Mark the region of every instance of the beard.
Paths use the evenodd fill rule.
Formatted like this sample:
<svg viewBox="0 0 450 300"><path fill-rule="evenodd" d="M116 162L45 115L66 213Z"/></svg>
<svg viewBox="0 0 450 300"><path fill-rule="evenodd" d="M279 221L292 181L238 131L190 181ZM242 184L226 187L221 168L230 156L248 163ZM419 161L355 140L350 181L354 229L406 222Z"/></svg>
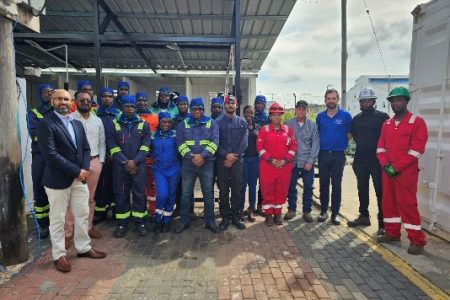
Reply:
<svg viewBox="0 0 450 300"><path fill-rule="evenodd" d="M333 109L337 107L337 104L335 103L327 103L326 106L328 109Z"/></svg>
<svg viewBox="0 0 450 300"><path fill-rule="evenodd" d="M86 113L90 111L90 108L88 107L77 107L77 110L82 113Z"/></svg>

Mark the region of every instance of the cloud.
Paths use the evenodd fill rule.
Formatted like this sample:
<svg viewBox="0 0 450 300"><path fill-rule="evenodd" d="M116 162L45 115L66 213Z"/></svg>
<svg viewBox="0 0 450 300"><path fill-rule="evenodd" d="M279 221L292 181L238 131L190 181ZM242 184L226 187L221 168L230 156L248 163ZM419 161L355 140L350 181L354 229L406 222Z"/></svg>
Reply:
<svg viewBox="0 0 450 300"><path fill-rule="evenodd" d="M289 96L294 92L299 94L303 92L318 95L322 94L328 84L340 89L341 34L339 1L330 1L320 2L316 5L306 3L298 0L279 37L275 43L260 72L257 82L257 90L266 93L285 93ZM388 71L392 74L407 74L409 70L409 59L412 31L412 17L410 13L421 0L366 0L377 33L381 48ZM353 81L361 75L370 74L386 74L378 51L372 29L364 7L361 1L349 1L348 8L348 59L347 90L353 85Z"/></svg>

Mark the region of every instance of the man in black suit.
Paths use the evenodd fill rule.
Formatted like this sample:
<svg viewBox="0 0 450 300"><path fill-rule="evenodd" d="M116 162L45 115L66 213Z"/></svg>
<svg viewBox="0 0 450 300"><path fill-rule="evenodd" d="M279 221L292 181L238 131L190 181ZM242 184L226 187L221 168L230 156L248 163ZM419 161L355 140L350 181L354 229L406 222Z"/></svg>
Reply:
<svg viewBox="0 0 450 300"><path fill-rule="evenodd" d="M82 123L72 118L69 114L71 96L66 90L55 90L52 96L54 111L39 125L38 134L40 148L46 162L42 183L45 188L50 203L50 232L54 262L57 271L66 272L71 271L71 265L66 256L64 232L65 215L69 204L74 217L74 243L79 257L87 257L101 259L107 255L90 247L91 240L88 234L89 198L89 193L86 181L89 175L90 150L87 138Z"/></svg>

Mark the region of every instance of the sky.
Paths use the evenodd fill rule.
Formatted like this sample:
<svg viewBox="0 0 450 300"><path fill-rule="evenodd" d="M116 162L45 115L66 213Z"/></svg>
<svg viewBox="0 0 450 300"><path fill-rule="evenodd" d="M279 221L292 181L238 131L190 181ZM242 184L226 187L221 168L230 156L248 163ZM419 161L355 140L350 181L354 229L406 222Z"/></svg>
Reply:
<svg viewBox="0 0 450 300"><path fill-rule="evenodd" d="M297 99L302 98L312 102L321 102L325 90L329 85L340 90L341 40L341 0L297 0L295 5L284 27L262 67L257 80L257 93L266 95L269 100L274 100L291 107L293 103L293 93L297 94ZM417 5L426 2L426 0L365 0L374 25L388 74L393 75L407 75L409 71L409 66L413 19L411 12ZM362 75L386 75L385 71L363 0L349 0L347 8L347 49L348 53L347 72L347 91L353 86L356 79Z"/></svg>

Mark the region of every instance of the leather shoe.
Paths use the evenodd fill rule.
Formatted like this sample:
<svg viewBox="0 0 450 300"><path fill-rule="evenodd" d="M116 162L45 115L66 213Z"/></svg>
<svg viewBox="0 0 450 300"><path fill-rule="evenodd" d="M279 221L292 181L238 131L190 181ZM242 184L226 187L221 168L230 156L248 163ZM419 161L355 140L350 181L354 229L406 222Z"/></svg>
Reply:
<svg viewBox="0 0 450 300"><path fill-rule="evenodd" d="M220 233L221 231L218 226L214 223L206 225L205 224L205 228L209 230L214 233Z"/></svg>
<svg viewBox="0 0 450 300"><path fill-rule="evenodd" d="M185 224L181 223L175 228L174 233L179 234L183 232L184 231L189 228L189 224Z"/></svg>
<svg viewBox="0 0 450 300"><path fill-rule="evenodd" d="M119 225L114 233L114 237L117 238L124 238L126 236L128 229L129 228L125 225Z"/></svg>
<svg viewBox="0 0 450 300"><path fill-rule="evenodd" d="M102 233L94 228L91 228L88 232L89 237L93 239L101 239L103 237Z"/></svg>
<svg viewBox="0 0 450 300"><path fill-rule="evenodd" d="M102 259L106 257L107 255L106 253L96 250L92 248L90 250L84 253L77 253L78 258L79 257L83 257L95 259Z"/></svg>
<svg viewBox="0 0 450 300"><path fill-rule="evenodd" d="M54 264L57 270L61 272L66 273L71 271L71 263L67 260L66 256L62 256L57 259L56 261L55 259Z"/></svg>
<svg viewBox="0 0 450 300"><path fill-rule="evenodd" d="M140 224L136 224L136 229L139 236L146 236L148 232L147 231L146 227L144 223L138 223Z"/></svg>
<svg viewBox="0 0 450 300"><path fill-rule="evenodd" d="M40 227L40 233L39 231L40 237L40 239L44 239L48 238L50 234L49 232L49 228L47 227Z"/></svg>
<svg viewBox="0 0 450 300"><path fill-rule="evenodd" d="M232 223L237 229L242 230L246 229L246 226L245 225L240 218L241 217L238 217L233 219Z"/></svg>
<svg viewBox="0 0 450 300"><path fill-rule="evenodd" d="M331 217L331 221L333 225L340 225L340 219L338 215L332 215Z"/></svg>
<svg viewBox="0 0 450 300"><path fill-rule="evenodd" d="M227 217L223 217L222 220L219 225L219 230L222 231L226 231L228 229L229 225L229 218Z"/></svg>

